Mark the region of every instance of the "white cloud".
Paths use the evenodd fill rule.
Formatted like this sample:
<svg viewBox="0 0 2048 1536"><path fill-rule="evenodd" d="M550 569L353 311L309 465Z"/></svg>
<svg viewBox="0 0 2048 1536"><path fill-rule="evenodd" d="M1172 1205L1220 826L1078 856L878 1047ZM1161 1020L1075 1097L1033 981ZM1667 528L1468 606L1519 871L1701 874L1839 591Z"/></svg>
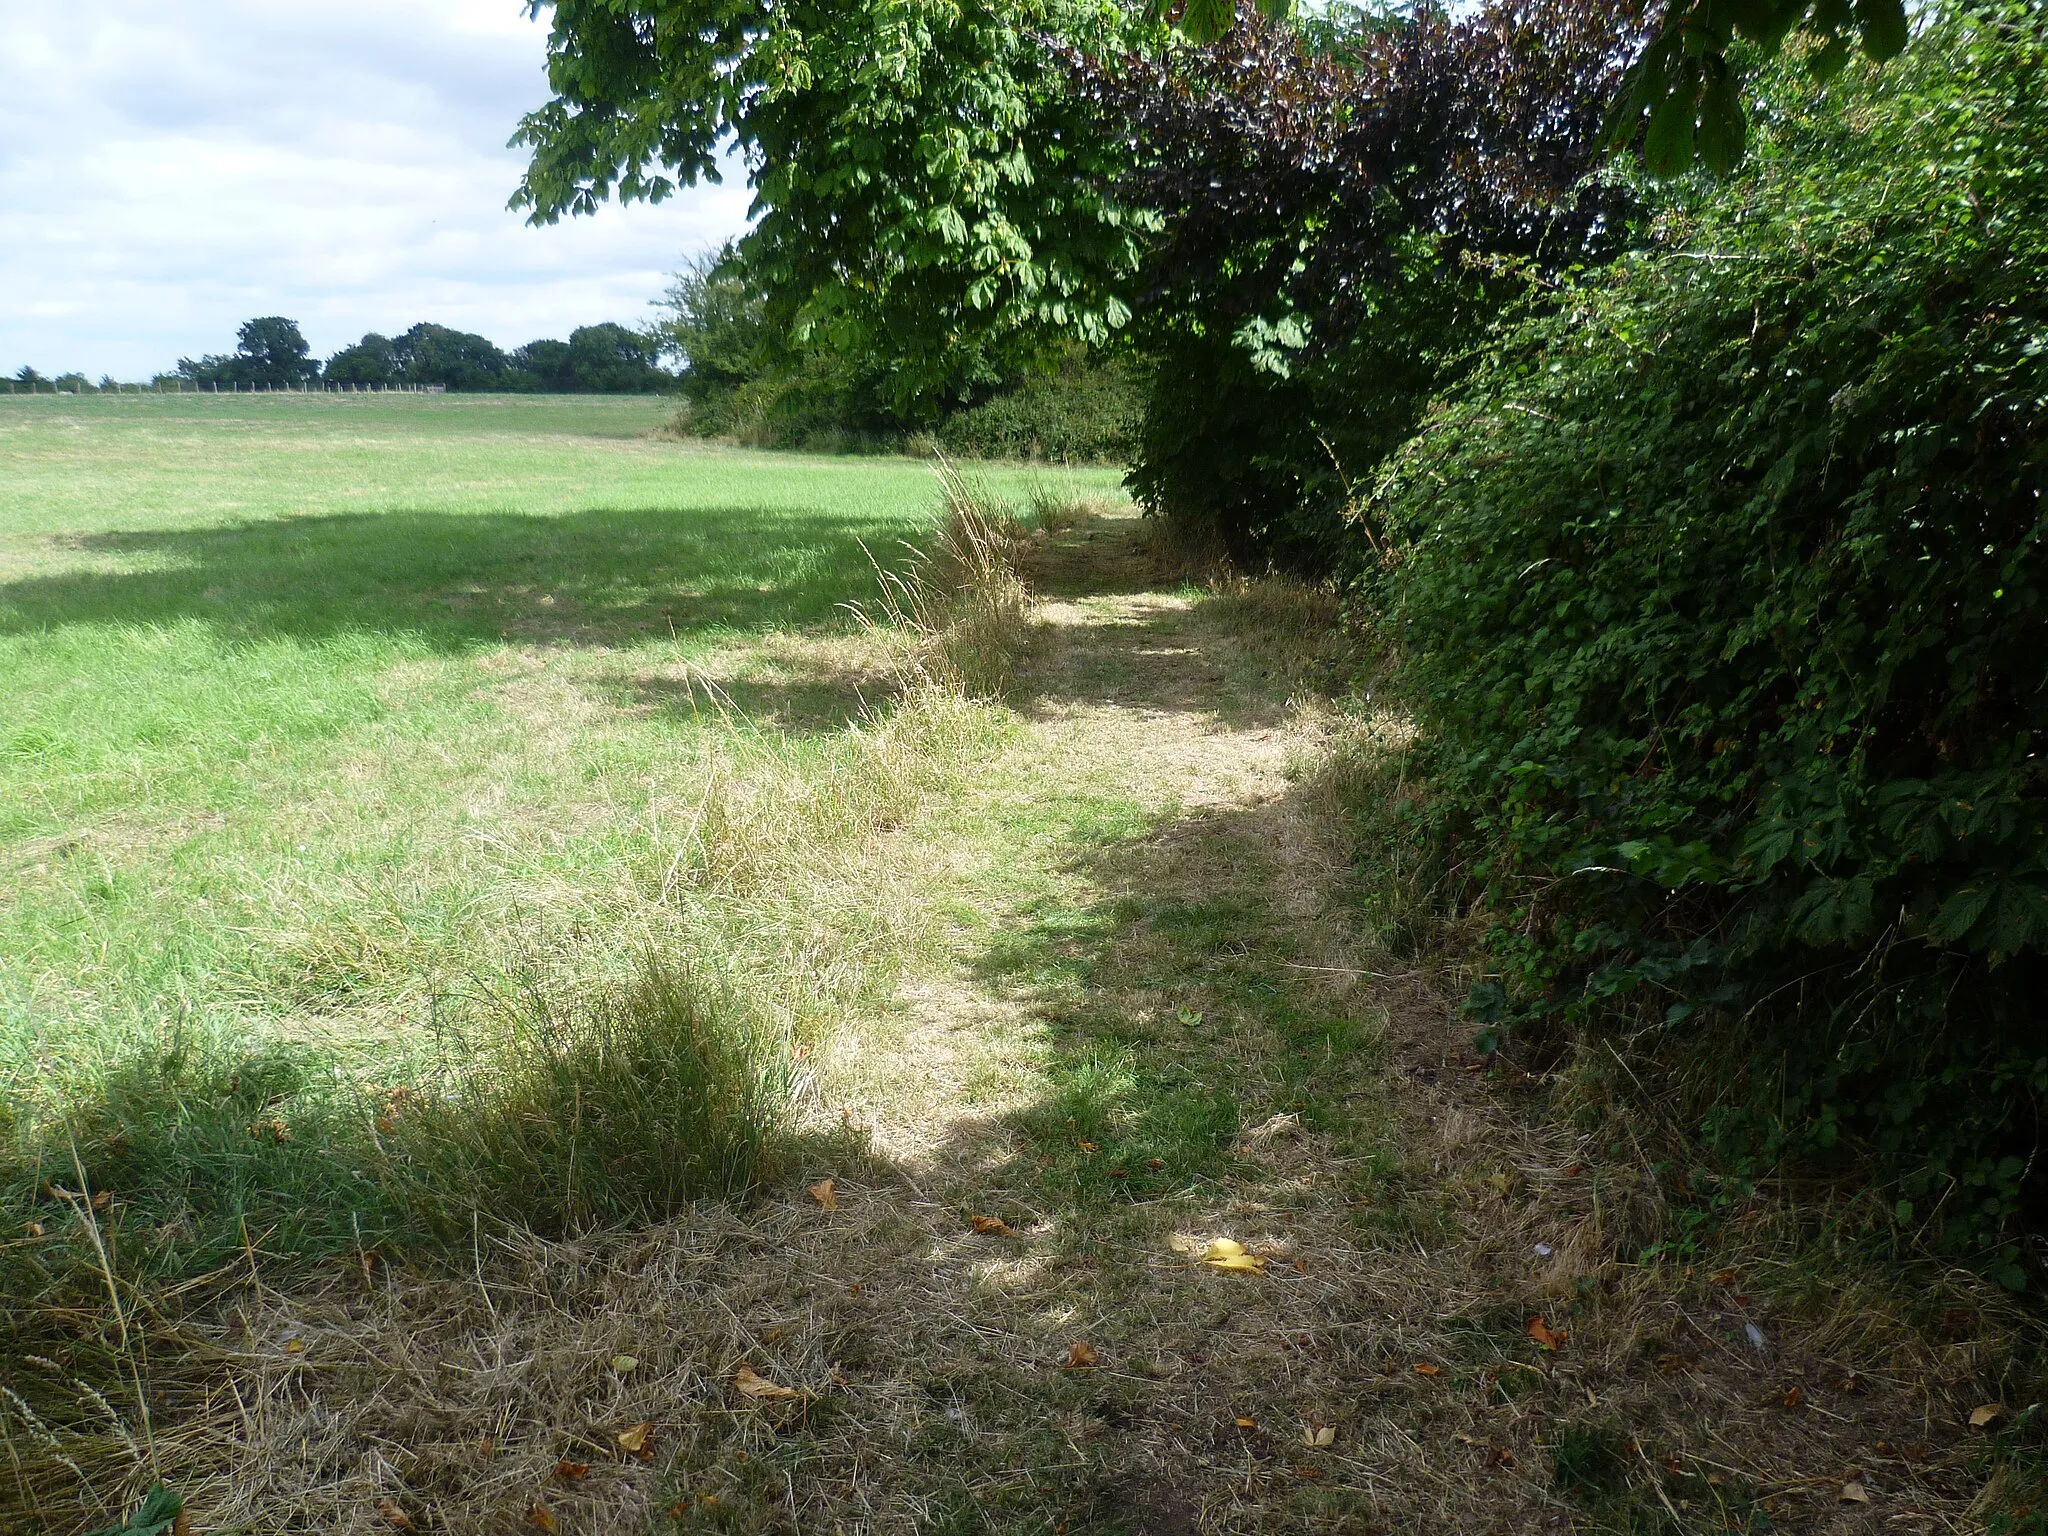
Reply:
<svg viewBox="0 0 2048 1536"><path fill-rule="evenodd" d="M680 259L741 229L749 196L739 177L668 200L533 229L505 207L523 163L505 144L522 114L546 99L544 25L525 18L520 0L76 0L0 0L0 363L4 373L23 366L140 378L199 352L231 350L237 324L258 313L294 316L322 356L373 330L393 333L423 319L481 332L505 347L606 319L638 323Z"/></svg>

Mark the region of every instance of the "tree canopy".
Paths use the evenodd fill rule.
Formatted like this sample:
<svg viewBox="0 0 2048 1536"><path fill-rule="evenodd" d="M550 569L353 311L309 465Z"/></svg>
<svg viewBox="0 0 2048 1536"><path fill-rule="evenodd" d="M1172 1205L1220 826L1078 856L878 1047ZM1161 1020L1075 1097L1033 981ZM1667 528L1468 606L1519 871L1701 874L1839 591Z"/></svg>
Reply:
<svg viewBox="0 0 2048 1536"><path fill-rule="evenodd" d="M1089 124L1053 42L1100 50L1121 45L1141 24L1111 0L885 0L872 4L816 0L769 8L706 0L554 0L548 60L554 99L524 120L515 140L533 151L516 203L542 222L592 210L607 199L661 201L679 184L720 180L722 144L734 143L758 194L745 255L764 281L774 322L800 343L816 338L887 361L889 392L900 401L968 392L1059 331L1101 343L1128 318L1117 282L1136 266L1138 221L1107 192L1114 148Z"/></svg>

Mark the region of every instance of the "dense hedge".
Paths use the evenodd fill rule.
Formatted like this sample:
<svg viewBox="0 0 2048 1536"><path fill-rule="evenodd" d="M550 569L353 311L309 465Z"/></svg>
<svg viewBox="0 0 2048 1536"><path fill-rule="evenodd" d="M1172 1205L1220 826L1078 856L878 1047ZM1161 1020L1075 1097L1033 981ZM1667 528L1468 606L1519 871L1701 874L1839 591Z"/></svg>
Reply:
<svg viewBox="0 0 2048 1536"><path fill-rule="evenodd" d="M2031 1162L2048 1074L2048 774L2048 563L2041 489L2048 477L2048 129L2043 8L2030 4L1939 10L1905 62L1817 87L1789 70L1766 94L1762 139L1739 179L1670 192L1653 240L1515 328L1389 467L1370 510L1400 553L1363 586L1400 634L1446 859L1494 914L1498 982L1474 995L1491 1027L1539 1031L1620 1018L1640 1026L1639 1044L1706 1065L1717 1105L1708 1127L1739 1165L1873 1150L1894 1173L1894 1220L1958 1249L1993 1245L2040 1182Z"/></svg>
<svg viewBox="0 0 2048 1536"><path fill-rule="evenodd" d="M1535 282L1620 249L1632 201L1618 183L1585 181L1631 42L1622 9L1598 0L1489 0L1479 7L1327 8L1290 27L1267 24L1245 3L1239 27L1216 49L1076 63L1103 132L1128 142L1116 196L1159 211L1132 303L1136 344L1157 362L1130 484L1144 504L1244 563L1324 574L1341 562L1348 542L1342 517L1355 485L1415 431L1432 399L1460 375L1495 317Z"/></svg>

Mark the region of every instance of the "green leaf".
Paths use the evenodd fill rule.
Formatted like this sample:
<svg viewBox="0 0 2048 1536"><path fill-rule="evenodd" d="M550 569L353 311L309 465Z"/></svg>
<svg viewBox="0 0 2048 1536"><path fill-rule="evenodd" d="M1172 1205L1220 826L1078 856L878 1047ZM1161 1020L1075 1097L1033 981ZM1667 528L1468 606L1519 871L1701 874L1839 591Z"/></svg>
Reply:
<svg viewBox="0 0 2048 1536"><path fill-rule="evenodd" d="M1831 38L1826 45L1814 54L1811 64L1811 70L1815 78L1824 82L1831 80L1838 76L1846 65L1850 55L1850 48L1846 39L1838 35Z"/></svg>
<svg viewBox="0 0 2048 1536"><path fill-rule="evenodd" d="M1739 164L1744 155L1746 139L1746 119L1741 105L1739 81L1724 60L1716 59L1718 66L1708 84L1701 103L1698 145L1700 158L1716 175L1727 175Z"/></svg>
<svg viewBox="0 0 2048 1536"><path fill-rule="evenodd" d="M182 1496L160 1481L149 1490L140 1506L123 1524L94 1532L89 1536L169 1536L184 1508Z"/></svg>
<svg viewBox="0 0 2048 1536"><path fill-rule="evenodd" d="M1187 0L1181 19L1181 31L1193 42L1204 44L1216 41L1228 33L1235 22L1235 9L1233 0Z"/></svg>
<svg viewBox="0 0 2048 1536"><path fill-rule="evenodd" d="M1883 61L1901 53L1908 40L1908 24L1903 0L1857 0L1856 17L1865 53L1874 60Z"/></svg>
<svg viewBox="0 0 2048 1536"><path fill-rule="evenodd" d="M1695 129L1699 90L1700 66L1697 60L1687 59L1679 66L1662 99L1654 103L1645 142L1645 163L1652 175L1663 177L1679 174L1691 168L1695 159Z"/></svg>

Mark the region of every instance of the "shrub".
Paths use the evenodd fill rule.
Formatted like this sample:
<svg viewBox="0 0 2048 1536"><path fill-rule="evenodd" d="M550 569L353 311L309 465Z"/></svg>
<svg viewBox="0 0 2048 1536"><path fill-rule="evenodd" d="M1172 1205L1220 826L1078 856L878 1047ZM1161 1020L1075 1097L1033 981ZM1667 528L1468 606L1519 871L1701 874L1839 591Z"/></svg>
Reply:
<svg viewBox="0 0 2048 1536"><path fill-rule="evenodd" d="M2048 1062L2037 1020L2048 973L2048 803L2040 753L2048 726L2048 561L2041 498L2048 385L2048 124L2037 85L2047 49L2036 5L1939 9L1906 62L1822 88L1786 71L1764 95L1764 142L1739 180L1669 192L1654 240L1518 326L1392 465L1371 508L1400 557L1364 585L1397 627L1449 864L1494 911L1498 983L1474 994L1475 1012L1493 1028L1551 1028L1619 1017L1706 1067L1715 1095L1706 1128L1739 1167L1870 1150L1889 1168L1897 1223L1979 1251L2009 1227L2029 1174Z"/></svg>
<svg viewBox="0 0 2048 1536"><path fill-rule="evenodd" d="M1325 573L1349 544L1342 516L1354 487L1415 430L1432 398L1461 373L1493 317L1534 279L1613 253L1628 226L1629 198L1616 183L1582 184L1631 38L1618 8L1582 0L1494 0L1457 20L1439 8L1321 12L1302 28L1273 27L1251 15L1216 49L1076 64L1103 126L1128 144L1120 197L1158 210L1162 230L1148 247L1135 306L1139 343L1158 360L1130 484L1147 508L1181 522L1193 543L1220 545L1243 563Z"/></svg>

